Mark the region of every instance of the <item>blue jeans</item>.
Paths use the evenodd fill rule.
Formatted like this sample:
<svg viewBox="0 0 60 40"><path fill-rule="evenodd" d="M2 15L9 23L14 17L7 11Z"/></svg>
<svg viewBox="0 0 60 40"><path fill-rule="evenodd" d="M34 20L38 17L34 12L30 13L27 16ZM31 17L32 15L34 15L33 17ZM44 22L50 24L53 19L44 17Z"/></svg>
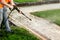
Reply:
<svg viewBox="0 0 60 40"><path fill-rule="evenodd" d="M3 20L3 22L6 20L6 22L4 24L6 28L6 31L11 31L10 26L9 26L9 20L7 18L8 17L7 10L5 6L3 8L0 9L0 27L1 27L1 24ZM7 20L6 19L7 19Z"/></svg>

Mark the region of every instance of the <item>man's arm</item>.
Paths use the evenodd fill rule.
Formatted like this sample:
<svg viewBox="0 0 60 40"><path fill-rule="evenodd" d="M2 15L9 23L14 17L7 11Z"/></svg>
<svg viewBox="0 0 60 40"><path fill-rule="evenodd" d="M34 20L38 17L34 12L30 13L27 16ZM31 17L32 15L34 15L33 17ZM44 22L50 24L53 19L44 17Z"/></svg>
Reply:
<svg viewBox="0 0 60 40"><path fill-rule="evenodd" d="M13 9L13 6L10 4L6 3L6 1L4 0L2 0L1 3L12 9Z"/></svg>

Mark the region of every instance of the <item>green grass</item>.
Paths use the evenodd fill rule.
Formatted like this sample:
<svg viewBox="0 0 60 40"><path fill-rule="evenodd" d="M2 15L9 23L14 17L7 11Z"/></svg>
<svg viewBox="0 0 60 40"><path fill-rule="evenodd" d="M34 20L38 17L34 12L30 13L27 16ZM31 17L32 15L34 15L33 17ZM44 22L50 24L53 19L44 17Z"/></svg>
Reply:
<svg viewBox="0 0 60 40"><path fill-rule="evenodd" d="M22 3L27 2L38 2L38 0L13 0L16 2Z"/></svg>
<svg viewBox="0 0 60 40"><path fill-rule="evenodd" d="M60 9L57 9L53 10L49 10L37 12L31 13L32 14L36 16L41 17L47 19L52 21L50 22L53 22L59 25L60 25Z"/></svg>
<svg viewBox="0 0 60 40"><path fill-rule="evenodd" d="M2 32L0 29L0 33L4 34L1 36L0 35L0 40L39 40L39 38L38 38L33 34L26 30L26 29L13 26L11 27L14 32L15 33L9 33L5 32L2 28Z"/></svg>

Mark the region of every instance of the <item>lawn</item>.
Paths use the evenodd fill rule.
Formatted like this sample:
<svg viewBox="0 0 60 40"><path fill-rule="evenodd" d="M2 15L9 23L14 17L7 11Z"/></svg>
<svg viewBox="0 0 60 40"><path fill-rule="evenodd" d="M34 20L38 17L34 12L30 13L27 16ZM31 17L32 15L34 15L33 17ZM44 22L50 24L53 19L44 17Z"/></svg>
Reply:
<svg viewBox="0 0 60 40"><path fill-rule="evenodd" d="M0 29L0 40L39 40L41 38L38 38L33 34L26 30L26 29L14 26L11 26L11 27L14 32L12 33L8 33L2 29L2 32ZM2 34L4 35L1 35Z"/></svg>
<svg viewBox="0 0 60 40"><path fill-rule="evenodd" d="M27 2L37 2L41 0L13 0L16 2L22 3Z"/></svg>
<svg viewBox="0 0 60 40"><path fill-rule="evenodd" d="M56 9L54 10L49 10L36 12L30 13L32 14L39 17L44 18L50 20L50 21L55 23L59 25L60 25L60 9Z"/></svg>

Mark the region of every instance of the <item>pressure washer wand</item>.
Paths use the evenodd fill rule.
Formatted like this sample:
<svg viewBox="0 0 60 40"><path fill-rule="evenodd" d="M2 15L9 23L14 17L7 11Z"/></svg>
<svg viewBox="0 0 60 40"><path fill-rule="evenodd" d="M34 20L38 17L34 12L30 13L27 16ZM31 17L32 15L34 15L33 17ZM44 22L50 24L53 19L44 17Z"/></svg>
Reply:
<svg viewBox="0 0 60 40"><path fill-rule="evenodd" d="M31 22L32 20L28 17L21 11L16 7L18 6L14 6L14 9L18 11L18 13L20 13L30 20Z"/></svg>

